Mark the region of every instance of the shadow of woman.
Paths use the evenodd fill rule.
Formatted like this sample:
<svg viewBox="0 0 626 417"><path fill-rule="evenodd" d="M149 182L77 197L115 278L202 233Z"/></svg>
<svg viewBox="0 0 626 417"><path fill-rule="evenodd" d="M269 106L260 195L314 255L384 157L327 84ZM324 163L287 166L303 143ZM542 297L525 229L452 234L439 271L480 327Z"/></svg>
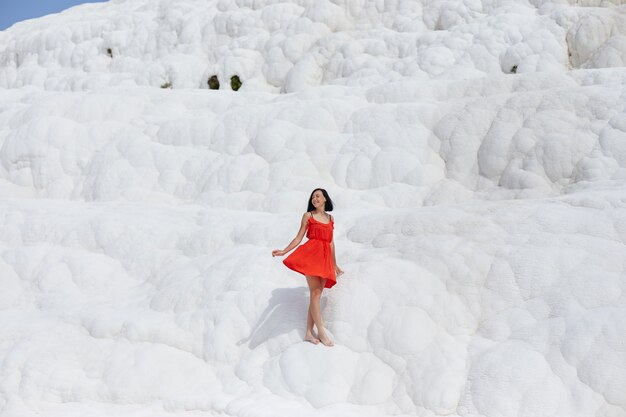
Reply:
<svg viewBox="0 0 626 417"><path fill-rule="evenodd" d="M267 306L252 329L251 334L237 343L239 345L249 342L249 346L252 350L262 343L281 334L285 334L290 332L294 329L299 329L302 338L304 338L306 328L306 324L309 300L309 290L306 286L297 288L280 288L273 290ZM324 297L322 297L322 309L325 302Z"/></svg>

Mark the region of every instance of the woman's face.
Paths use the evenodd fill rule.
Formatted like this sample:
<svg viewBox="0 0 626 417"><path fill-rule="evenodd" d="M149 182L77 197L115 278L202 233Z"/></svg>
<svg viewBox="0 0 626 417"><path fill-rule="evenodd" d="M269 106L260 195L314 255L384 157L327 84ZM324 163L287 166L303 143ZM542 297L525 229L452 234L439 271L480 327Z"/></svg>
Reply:
<svg viewBox="0 0 626 417"><path fill-rule="evenodd" d="M311 201L313 205L316 209L320 207L324 207L326 200L321 190L316 190L313 194L311 198Z"/></svg>

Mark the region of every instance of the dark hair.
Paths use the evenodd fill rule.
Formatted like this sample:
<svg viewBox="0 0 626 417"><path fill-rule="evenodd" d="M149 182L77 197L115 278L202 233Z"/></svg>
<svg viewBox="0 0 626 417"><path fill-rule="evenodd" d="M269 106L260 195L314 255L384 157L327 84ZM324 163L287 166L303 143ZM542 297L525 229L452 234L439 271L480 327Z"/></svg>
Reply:
<svg viewBox="0 0 626 417"><path fill-rule="evenodd" d="M315 210L315 208L312 203L311 201L312 197L316 190L317 191L321 191L323 195L326 200L324 210L327 211L332 211L333 209L333 203L326 190L321 188L317 188L312 191L308 201L307 212L309 212Z"/></svg>

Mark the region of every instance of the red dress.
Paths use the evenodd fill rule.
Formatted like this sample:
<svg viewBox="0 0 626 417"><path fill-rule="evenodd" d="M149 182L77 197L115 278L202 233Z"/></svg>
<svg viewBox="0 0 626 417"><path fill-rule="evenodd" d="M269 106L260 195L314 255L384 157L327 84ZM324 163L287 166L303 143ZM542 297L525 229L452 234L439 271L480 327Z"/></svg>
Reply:
<svg viewBox="0 0 626 417"><path fill-rule="evenodd" d="M312 215L308 218L307 227L307 242L295 249L283 262L287 267L304 275L326 278L325 288L330 288L336 284L336 274L330 244L333 238L334 223L331 217L330 223L322 223L314 219Z"/></svg>

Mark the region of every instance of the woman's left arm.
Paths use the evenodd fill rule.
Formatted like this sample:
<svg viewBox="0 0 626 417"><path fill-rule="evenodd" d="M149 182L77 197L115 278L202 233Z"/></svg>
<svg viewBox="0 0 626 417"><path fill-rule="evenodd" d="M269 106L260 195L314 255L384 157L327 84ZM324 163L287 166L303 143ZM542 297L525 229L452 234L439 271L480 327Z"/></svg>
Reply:
<svg viewBox="0 0 626 417"><path fill-rule="evenodd" d="M330 244L332 257L333 263L336 273L336 275L340 275L344 273L343 272L338 266L336 261L335 252L334 237Z"/></svg>

